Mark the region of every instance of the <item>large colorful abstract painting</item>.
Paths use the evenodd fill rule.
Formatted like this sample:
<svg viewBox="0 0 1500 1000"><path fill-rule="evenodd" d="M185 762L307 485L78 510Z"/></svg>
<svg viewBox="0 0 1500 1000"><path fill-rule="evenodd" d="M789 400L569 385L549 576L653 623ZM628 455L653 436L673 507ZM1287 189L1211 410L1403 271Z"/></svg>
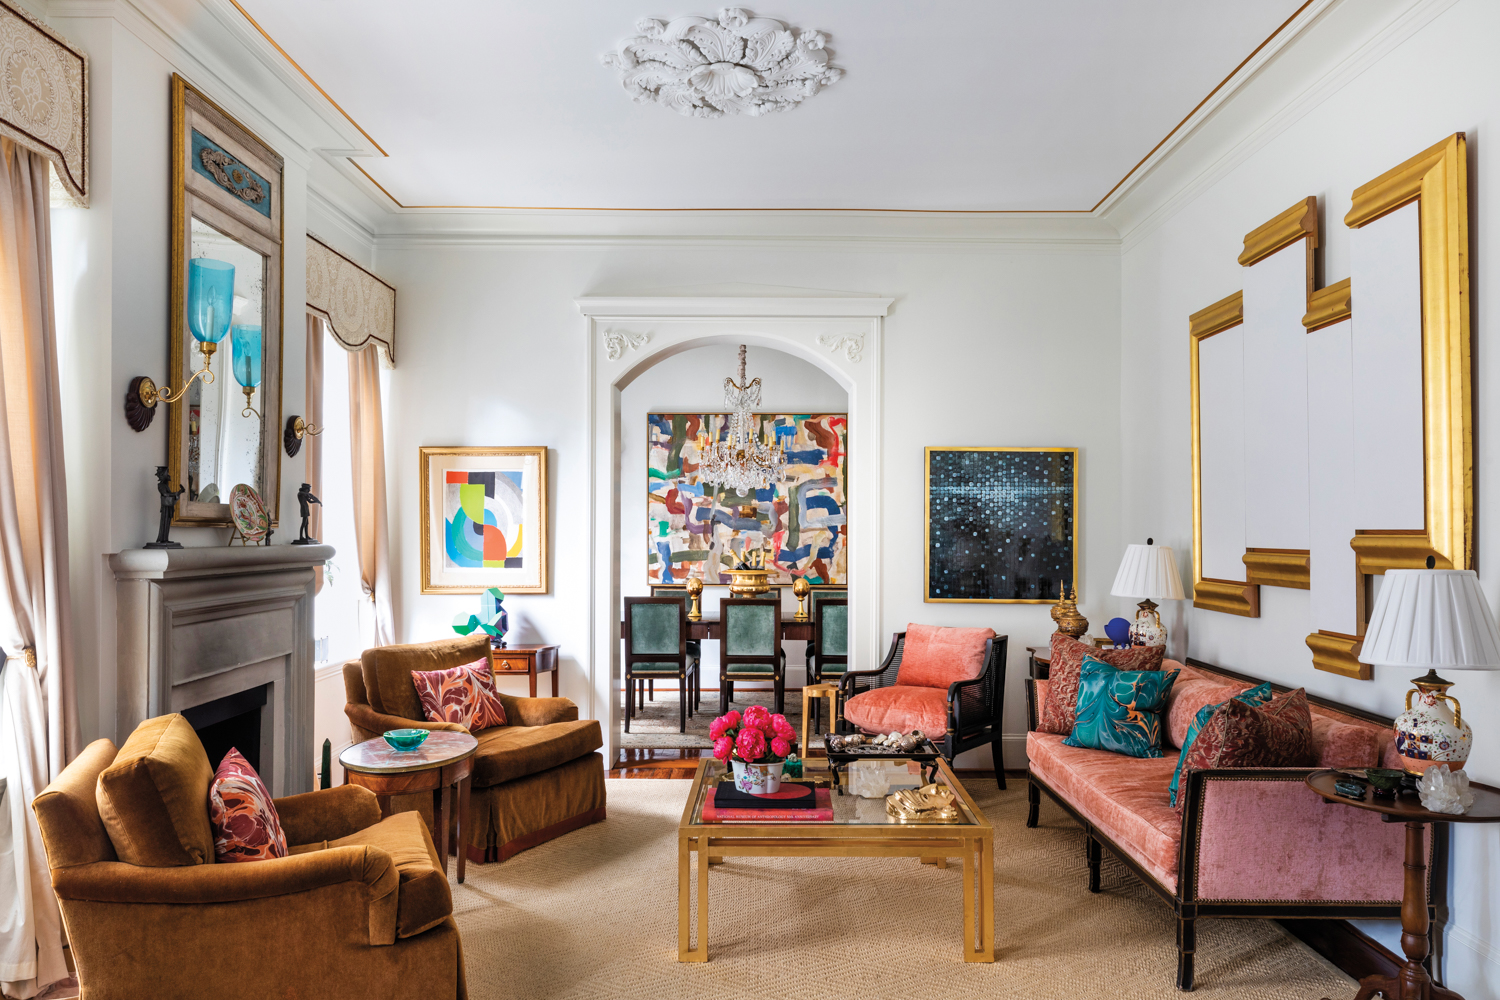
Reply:
<svg viewBox="0 0 1500 1000"><path fill-rule="evenodd" d="M764 550L771 585L789 585L801 577L814 586L847 587L847 416L843 414L758 414L762 436L784 445L788 467L784 481L747 496L700 483L697 470L708 443L727 437L728 414L648 414L648 581L654 585L685 583L691 577L712 585L729 583L727 571L737 565L748 551ZM755 507L754 517L741 517L741 506Z"/></svg>
<svg viewBox="0 0 1500 1000"><path fill-rule="evenodd" d="M546 593L546 449L537 447L512 448L421 448L424 525L422 593L474 593L495 586L508 593Z"/></svg>
<svg viewBox="0 0 1500 1000"><path fill-rule="evenodd" d="M1059 601L1063 585L1071 585L1075 578L1077 450L1069 448L926 448L927 488L925 602L1046 603Z"/></svg>

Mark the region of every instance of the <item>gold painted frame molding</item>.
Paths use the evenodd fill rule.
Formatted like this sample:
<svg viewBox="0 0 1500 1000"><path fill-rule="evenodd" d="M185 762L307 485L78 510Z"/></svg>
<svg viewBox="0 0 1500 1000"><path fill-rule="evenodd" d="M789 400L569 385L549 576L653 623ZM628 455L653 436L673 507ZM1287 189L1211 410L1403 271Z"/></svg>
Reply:
<svg viewBox="0 0 1500 1000"><path fill-rule="evenodd" d="M0 63L6 67L6 86L0 88L0 135L47 158L60 185L79 206L88 206L88 64L86 54L12 0L0 0Z"/></svg>
<svg viewBox="0 0 1500 1000"><path fill-rule="evenodd" d="M1190 348L1192 479L1193 550L1192 559L1193 589L1193 607L1253 618L1259 618L1259 587L1247 581L1234 581L1204 577L1202 570L1202 536L1203 532L1201 474L1202 448L1200 417L1200 379L1199 346L1201 341L1243 323L1243 291L1238 291L1189 316Z"/></svg>

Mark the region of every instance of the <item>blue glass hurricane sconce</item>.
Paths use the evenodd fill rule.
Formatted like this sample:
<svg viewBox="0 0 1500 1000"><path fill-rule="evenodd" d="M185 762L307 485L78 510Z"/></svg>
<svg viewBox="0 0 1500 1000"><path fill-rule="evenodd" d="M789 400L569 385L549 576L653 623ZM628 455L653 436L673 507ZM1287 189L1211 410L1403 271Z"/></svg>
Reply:
<svg viewBox="0 0 1500 1000"><path fill-rule="evenodd" d="M134 378L126 395L126 418L133 430L142 431L150 424L158 401L172 403L182 399L194 381L201 379L205 385L215 381L210 362L218 344L229 331L232 319L235 267L229 263L209 258L196 258L189 261L186 310L189 329L203 358L203 367L191 375L179 390L174 391L165 385L158 387L151 378L144 376Z"/></svg>
<svg viewBox="0 0 1500 1000"><path fill-rule="evenodd" d="M261 326L234 325L231 332L233 372L246 397L246 405L242 413L243 417L255 416L263 419L263 414L253 408L253 394L261 379L262 366L261 361Z"/></svg>

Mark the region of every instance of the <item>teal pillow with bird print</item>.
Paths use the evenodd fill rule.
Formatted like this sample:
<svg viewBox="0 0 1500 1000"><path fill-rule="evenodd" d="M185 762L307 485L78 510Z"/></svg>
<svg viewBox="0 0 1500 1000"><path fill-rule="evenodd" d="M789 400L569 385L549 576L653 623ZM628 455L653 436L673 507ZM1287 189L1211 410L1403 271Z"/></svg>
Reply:
<svg viewBox="0 0 1500 1000"><path fill-rule="evenodd" d="M1140 758L1158 758L1162 756L1163 716L1169 695L1179 671L1124 671L1088 655L1081 665L1075 725L1070 735L1063 740L1064 745L1109 751Z"/></svg>
<svg viewBox="0 0 1500 1000"><path fill-rule="evenodd" d="M1200 708L1186 733L1172 780L1169 786L1169 804L1176 806L1183 769L1190 750L1202 729L1217 710L1224 703L1214 703ZM1262 706L1270 702L1273 696L1271 684L1267 682L1235 695L1233 699L1251 706Z"/></svg>

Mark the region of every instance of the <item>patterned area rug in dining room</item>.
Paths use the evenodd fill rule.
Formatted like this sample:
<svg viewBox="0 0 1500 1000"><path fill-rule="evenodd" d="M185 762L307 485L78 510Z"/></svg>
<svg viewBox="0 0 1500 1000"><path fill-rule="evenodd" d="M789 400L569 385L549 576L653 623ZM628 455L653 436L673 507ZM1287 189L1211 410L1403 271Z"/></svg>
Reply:
<svg viewBox="0 0 1500 1000"><path fill-rule="evenodd" d="M710 723L718 716L719 700L718 691L704 691L701 709L687 721L687 731L679 734L679 712L677 691L658 691L654 701L647 699L643 710L631 719L631 732L620 734L620 747L634 749L664 749L709 748L713 744L708 735ZM754 703L773 709L773 693L769 691L737 691L731 708L741 711ZM801 689L788 689L785 693L785 716L801 735ZM821 705L820 726L827 726L827 705L825 700ZM813 748L822 748L821 736L813 736L809 739Z"/></svg>

